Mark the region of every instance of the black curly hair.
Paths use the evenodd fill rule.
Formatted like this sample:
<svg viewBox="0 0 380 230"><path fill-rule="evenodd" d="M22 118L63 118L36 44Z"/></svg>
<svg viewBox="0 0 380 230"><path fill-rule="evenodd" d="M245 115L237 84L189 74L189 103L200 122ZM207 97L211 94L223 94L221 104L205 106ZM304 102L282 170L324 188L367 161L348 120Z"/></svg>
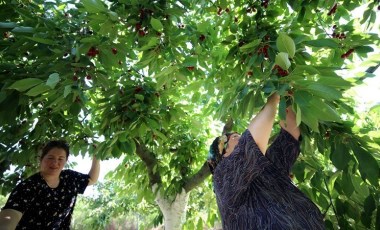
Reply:
<svg viewBox="0 0 380 230"><path fill-rule="evenodd" d="M224 146L222 152L219 151L219 145L221 137L216 137L210 146L208 155L207 160L207 161L211 174L213 174L215 169L220 162L223 158L224 153L225 155L227 144L231 135L236 133L238 132L230 132L230 133L223 134L227 136L227 140L224 144Z"/></svg>

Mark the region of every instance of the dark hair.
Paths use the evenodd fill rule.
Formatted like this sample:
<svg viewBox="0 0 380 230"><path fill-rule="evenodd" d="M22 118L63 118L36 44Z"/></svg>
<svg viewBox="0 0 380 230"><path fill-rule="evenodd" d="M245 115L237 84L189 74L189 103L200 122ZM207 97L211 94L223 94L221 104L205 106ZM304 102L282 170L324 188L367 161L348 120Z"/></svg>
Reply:
<svg viewBox="0 0 380 230"><path fill-rule="evenodd" d="M67 142L63 140L54 140L49 142L43 147L42 152L40 159L42 160L43 159L45 155L47 155L50 150L54 148L57 148L65 150L66 154L66 158L68 159L69 153L69 146Z"/></svg>
<svg viewBox="0 0 380 230"><path fill-rule="evenodd" d="M238 133L236 132L232 132L222 135L222 136L226 135L226 140L224 144L222 152L220 152L219 148L220 140L221 142L221 137L216 137L210 146L208 155L207 160L208 165L211 172L211 174L213 174L215 169L219 163L221 161L226 150L227 144L232 134Z"/></svg>

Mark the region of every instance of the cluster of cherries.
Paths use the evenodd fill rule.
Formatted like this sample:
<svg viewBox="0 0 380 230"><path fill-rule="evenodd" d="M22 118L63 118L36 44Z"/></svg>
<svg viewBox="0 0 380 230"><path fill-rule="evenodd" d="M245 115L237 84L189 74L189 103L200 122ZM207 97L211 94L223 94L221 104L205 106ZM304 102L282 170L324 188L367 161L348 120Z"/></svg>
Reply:
<svg viewBox="0 0 380 230"><path fill-rule="evenodd" d="M258 52L259 56L261 54L263 54L265 58L269 58L268 50L269 46L270 45L265 44L267 45L263 45L265 46L259 48L257 52Z"/></svg>
<svg viewBox="0 0 380 230"><path fill-rule="evenodd" d="M276 65L272 68L275 70L277 70L277 74L282 77L284 77L288 75L289 73L288 71L281 68L280 66Z"/></svg>
<svg viewBox="0 0 380 230"><path fill-rule="evenodd" d="M219 17L222 13L223 9L220 7L218 7L217 15L219 15ZM231 11L229 10L231 9L227 8L226 7L225 12L229 13Z"/></svg>
<svg viewBox="0 0 380 230"><path fill-rule="evenodd" d="M135 26L136 31L138 31L139 36L143 37L144 36L146 35L147 28L142 28L142 27L141 23L137 23Z"/></svg>
<svg viewBox="0 0 380 230"><path fill-rule="evenodd" d="M87 54L88 56L93 57L94 57L99 54L99 50L97 48L93 47L92 47L88 50Z"/></svg>
<svg viewBox="0 0 380 230"><path fill-rule="evenodd" d="M262 6L265 8L267 8L269 4L269 0L262 0L261 5Z"/></svg>
<svg viewBox="0 0 380 230"><path fill-rule="evenodd" d="M331 36L334 38L341 39L345 39L346 37L346 35L342 32L340 33L335 31L337 27L335 24L333 27L333 32Z"/></svg>

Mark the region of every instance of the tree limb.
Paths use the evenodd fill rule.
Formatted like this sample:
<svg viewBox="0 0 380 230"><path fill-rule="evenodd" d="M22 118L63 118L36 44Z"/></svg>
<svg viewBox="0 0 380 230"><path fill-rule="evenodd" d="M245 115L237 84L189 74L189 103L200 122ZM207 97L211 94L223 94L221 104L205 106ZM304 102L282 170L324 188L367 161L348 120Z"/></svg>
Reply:
<svg viewBox="0 0 380 230"><path fill-rule="evenodd" d="M185 184L183 187L187 193L193 189L203 182L211 173L208 165L206 161L202 166L197 173L196 173L191 177L187 180L186 179Z"/></svg>
<svg viewBox="0 0 380 230"><path fill-rule="evenodd" d="M230 117L229 117L223 128L222 134L224 134L232 131L232 130L234 123L232 118Z"/></svg>
<svg viewBox="0 0 380 230"><path fill-rule="evenodd" d="M189 178L190 179L185 180L185 184L183 188L184 188L186 192L189 192L203 182L211 173L208 165L206 161L199 170L199 171ZM232 131L232 130L234 123L232 118L230 117L229 117L223 128L222 134L224 134Z"/></svg>
<svg viewBox="0 0 380 230"><path fill-rule="evenodd" d="M150 183L151 186L155 184L161 184L162 181L161 178L160 174L156 171L157 172L154 172L154 168L157 164L157 160L154 154L148 150L145 146L140 144L141 143L136 143L136 153L145 164L146 166L148 171L148 175Z"/></svg>

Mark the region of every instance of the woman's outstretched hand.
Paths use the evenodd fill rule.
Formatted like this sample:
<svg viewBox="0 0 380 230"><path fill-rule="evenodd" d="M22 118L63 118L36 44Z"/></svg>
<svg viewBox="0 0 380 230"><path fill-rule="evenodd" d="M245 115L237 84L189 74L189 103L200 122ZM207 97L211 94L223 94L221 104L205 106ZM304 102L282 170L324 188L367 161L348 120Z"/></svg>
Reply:
<svg viewBox="0 0 380 230"><path fill-rule="evenodd" d="M294 138L298 140L300 135L300 128L297 126L296 115L291 106L290 106L286 108L286 121L282 120L280 122L281 127L294 137Z"/></svg>

